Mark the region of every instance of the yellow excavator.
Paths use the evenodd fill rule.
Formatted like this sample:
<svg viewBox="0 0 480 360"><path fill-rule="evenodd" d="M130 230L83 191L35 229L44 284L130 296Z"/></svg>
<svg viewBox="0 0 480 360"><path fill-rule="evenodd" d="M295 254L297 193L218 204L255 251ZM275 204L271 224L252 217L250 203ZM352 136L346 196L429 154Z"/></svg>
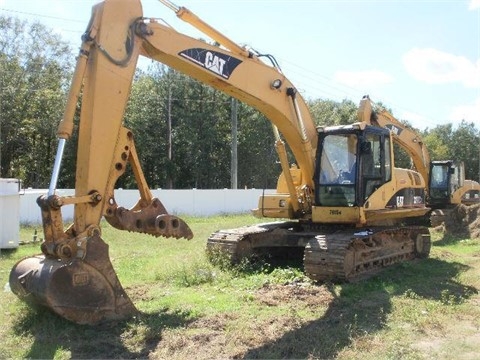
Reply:
<svg viewBox="0 0 480 360"><path fill-rule="evenodd" d="M181 18L209 36L219 47L187 36L154 19L144 17L140 0L106 0L94 6L91 19L84 34L64 115L58 129L59 142L48 193L39 198L45 239L41 246L41 254L20 260L10 271L10 287L15 294L45 306L68 320L82 324L93 324L106 320L127 318L137 310L120 284L109 257L107 243L102 239L100 223L102 218L118 229L165 237L192 238L192 231L183 220L168 213L160 200L153 197L143 175L132 132L123 126L122 120L139 55L156 60L240 100L263 113L272 124L282 170L275 193L261 196L255 215L277 220L266 224L216 232L206 241L209 253L216 251L235 260L258 253L282 251L302 253L306 273L314 280L355 280L386 266L411 259L428 257L430 249L430 236L427 226L402 226L403 219L422 216L430 210L425 205L425 180L419 172L394 168L393 133L387 129L362 123L336 127L316 128L303 98L281 71L273 57L239 46L183 7L179 7L167 0L160 0ZM74 196L59 196L56 189L65 143L72 136L74 115L80 92L82 97L78 136L75 187ZM115 183L128 166L132 167L141 197L133 208L127 209L117 204L114 194ZM74 205L73 223L66 227L61 216L64 205ZM295 164L289 165L286 143L295 159Z"/></svg>
<svg viewBox="0 0 480 360"><path fill-rule="evenodd" d="M427 206L432 209L429 215L432 227L441 224L451 210L460 204L468 206L480 203L480 184L476 181L465 179L464 162L452 160L438 160L432 161L423 140L419 134L399 121L385 109L379 107L374 111L373 104L367 95L360 102L358 114L359 121L363 121L372 125L387 128L393 132L395 141L410 157L415 168L427 182L427 191L426 198Z"/></svg>
<svg viewBox="0 0 480 360"><path fill-rule="evenodd" d="M477 181L465 179L465 172L464 163L460 161L450 160L437 160L431 162L430 171L428 198L428 203L432 210L430 214L430 221L432 226L438 226L442 224L456 206L462 204L466 206L476 205L480 204L480 185Z"/></svg>

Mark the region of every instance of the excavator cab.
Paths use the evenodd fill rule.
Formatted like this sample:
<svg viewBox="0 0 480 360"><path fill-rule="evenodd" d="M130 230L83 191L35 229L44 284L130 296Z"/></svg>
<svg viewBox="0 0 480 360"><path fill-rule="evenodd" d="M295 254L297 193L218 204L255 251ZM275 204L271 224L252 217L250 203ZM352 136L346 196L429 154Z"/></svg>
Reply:
<svg viewBox="0 0 480 360"><path fill-rule="evenodd" d="M430 182L429 191L430 205L434 207L440 207L451 204L451 198L453 193L458 189L463 186L464 172L464 165L462 162L458 162L451 160L447 160L443 161L432 161L430 165Z"/></svg>
<svg viewBox="0 0 480 360"><path fill-rule="evenodd" d="M331 207L361 207L376 189L391 179L391 163L389 131L371 126L361 127L356 125L332 128L326 131L321 131L319 135L316 172L315 177L316 184L315 189L315 205Z"/></svg>
<svg viewBox="0 0 480 360"><path fill-rule="evenodd" d="M371 226L388 222L393 224L406 218L422 216L429 210L425 205L425 180L415 171L408 169L394 168L394 162L392 132L388 129L370 125L361 122L349 125L323 128L319 129L316 163L316 169L314 177L315 189L315 203L312 209L312 220L321 223L329 223L348 224L358 226Z"/></svg>

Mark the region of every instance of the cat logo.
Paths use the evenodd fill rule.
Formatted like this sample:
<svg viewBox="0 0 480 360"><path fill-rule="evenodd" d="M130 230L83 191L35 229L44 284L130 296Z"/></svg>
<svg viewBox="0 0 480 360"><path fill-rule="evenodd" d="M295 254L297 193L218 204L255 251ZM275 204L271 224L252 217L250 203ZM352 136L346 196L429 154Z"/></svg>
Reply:
<svg viewBox="0 0 480 360"><path fill-rule="evenodd" d="M399 208L404 207L404 196L397 196L396 199L396 206Z"/></svg>
<svg viewBox="0 0 480 360"><path fill-rule="evenodd" d="M199 48L193 48L184 50L179 53L180 56L220 76L225 79L229 79L229 78L235 69L242 61L229 55L219 52L212 50L205 49Z"/></svg>
<svg viewBox="0 0 480 360"><path fill-rule="evenodd" d="M209 69L210 70L219 75L223 76L223 69L226 62L226 61L218 56L213 54L213 53L209 51L206 53L205 60L205 68Z"/></svg>

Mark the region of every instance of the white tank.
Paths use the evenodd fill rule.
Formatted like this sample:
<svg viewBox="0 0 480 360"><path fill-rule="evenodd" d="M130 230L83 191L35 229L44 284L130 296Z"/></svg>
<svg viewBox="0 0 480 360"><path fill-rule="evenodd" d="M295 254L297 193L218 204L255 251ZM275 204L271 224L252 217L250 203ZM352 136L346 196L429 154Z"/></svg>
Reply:
<svg viewBox="0 0 480 360"><path fill-rule="evenodd" d="M19 245L20 219L20 179L1 178L0 181L0 249L8 249L17 248Z"/></svg>

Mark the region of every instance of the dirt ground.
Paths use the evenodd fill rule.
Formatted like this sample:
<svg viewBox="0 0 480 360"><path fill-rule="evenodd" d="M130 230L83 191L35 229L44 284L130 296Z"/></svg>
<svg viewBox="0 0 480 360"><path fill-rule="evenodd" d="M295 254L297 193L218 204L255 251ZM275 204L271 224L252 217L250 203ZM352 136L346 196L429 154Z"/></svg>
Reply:
<svg viewBox="0 0 480 360"><path fill-rule="evenodd" d="M337 303L338 299L326 286L304 286L296 284L291 286L279 285L267 285L254 292L252 302L261 306L276 307L289 303L297 309L314 312L320 309L328 309L326 313L331 312L332 316L324 315L321 321L309 321L296 316L294 310L281 316L265 318L246 318L240 314L234 313L203 317L187 324L185 328L163 333L161 340L148 356L152 359L246 359L287 358L321 359L338 357L344 359L358 358L357 350L367 355L372 347L374 356L378 355L378 348L389 348L386 344L376 343L375 335L364 337L368 332L368 319L363 320L349 316L351 305ZM458 316L456 321L444 326L437 324L405 347L409 352L403 353L404 347L397 353L384 353L385 357L427 358L448 359L444 349L460 350L450 343L458 343L462 349L458 354L461 359L478 359L475 345L480 341L480 334L478 330L478 321L467 316ZM372 309L385 308L385 304L380 298L358 301L357 310L368 309L370 314ZM376 329L377 320L372 318L373 334L385 326L386 315L379 311L379 324ZM354 324L358 319L360 327L356 329L352 327L345 337L341 329L348 324Z"/></svg>
<svg viewBox="0 0 480 360"><path fill-rule="evenodd" d="M444 224L446 233L451 235L458 236L466 236L470 238L476 238L480 237L480 204L469 206L459 205L452 210L445 219L445 223Z"/></svg>
<svg viewBox="0 0 480 360"><path fill-rule="evenodd" d="M295 330L304 325L301 319L292 312L278 317L267 319L258 319L252 318L247 321L239 314L233 313L203 317L188 324L186 329L181 330L182 335L175 331L164 333L158 347L150 353L150 358L189 359L230 359L263 358L261 350L258 354L253 353L251 349L260 348L265 344L275 342L279 335ZM312 309L327 308L333 299L331 292L324 287L314 286L304 286L296 284L291 286L279 285L266 285L253 294L252 302L264 306L276 307L282 304L289 303L296 304L297 308ZM287 358L291 358L291 355L283 354Z"/></svg>

